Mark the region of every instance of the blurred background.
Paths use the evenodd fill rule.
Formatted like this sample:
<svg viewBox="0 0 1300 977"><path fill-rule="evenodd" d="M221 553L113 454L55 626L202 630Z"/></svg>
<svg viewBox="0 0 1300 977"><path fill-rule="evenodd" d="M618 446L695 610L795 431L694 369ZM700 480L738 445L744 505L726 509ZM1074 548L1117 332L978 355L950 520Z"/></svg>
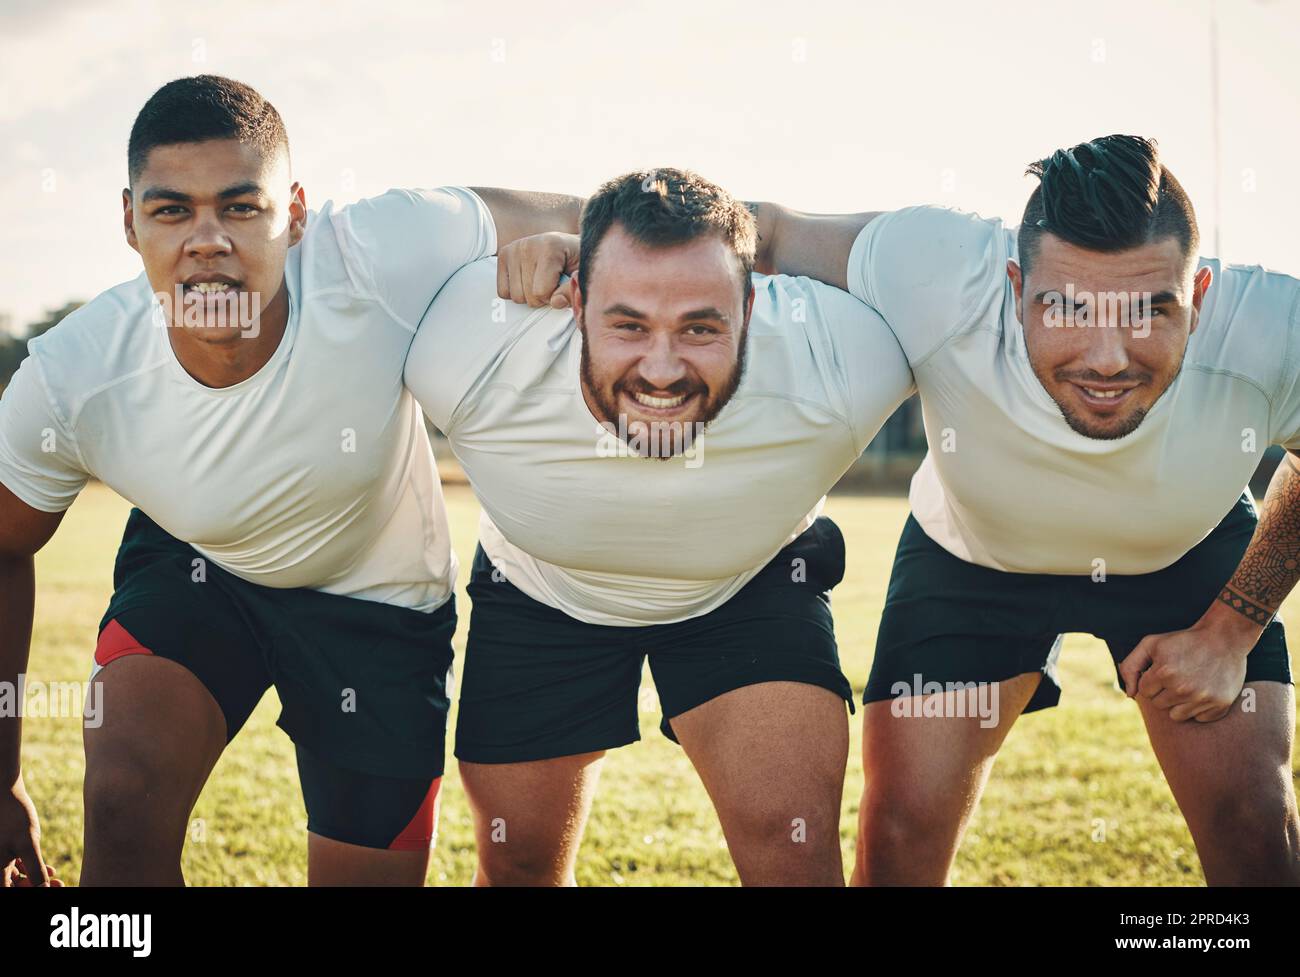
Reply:
<svg viewBox="0 0 1300 977"><path fill-rule="evenodd" d="M947 204L1016 223L1033 184L1024 167L1060 147L1117 131L1152 137L1196 204L1205 254L1300 274L1300 194L1297 190L1300 6L1293 0L1181 0L822 2L599 3L296 2L183 5L132 0L2 0L0 29L0 388L24 354L24 342L100 291L141 272L121 235L128 130L143 101L168 79L210 71L253 84L277 106L288 125L294 168L312 206L379 193L392 186L492 185L587 194L606 178L634 168L669 165L694 168L743 198L826 212L888 209L915 203ZM1108 658L1095 640L1072 636L1063 665L1067 686L1062 707L1017 726L956 864L957 883L1172 883L1200 881L1191 841L1145 744L1135 710L1115 691ZM578 871L583 883L734 882L716 821L682 754L657 734L658 709L648 676L643 691L645 742L611 756ZM228 884L303 881L302 811L288 743L275 730L272 694L221 763L197 810L185 867L191 881ZM918 409L911 401L884 428L847 482L886 496L840 494L830 506L852 544L849 574L836 596L842 659L857 688L865 678L894 542L907 510L897 493L925 450ZM84 680L126 504L102 486L91 486L42 558L31 672L45 679ZM26 778L46 820L46 853L74 880L80 855L80 727L77 719L29 723ZM452 766L431 881L466 882L473 867L472 837ZM476 504L466 488L449 488L455 544L466 566L474 543ZM857 721L842 821L846 858L851 854L860 778Z"/></svg>

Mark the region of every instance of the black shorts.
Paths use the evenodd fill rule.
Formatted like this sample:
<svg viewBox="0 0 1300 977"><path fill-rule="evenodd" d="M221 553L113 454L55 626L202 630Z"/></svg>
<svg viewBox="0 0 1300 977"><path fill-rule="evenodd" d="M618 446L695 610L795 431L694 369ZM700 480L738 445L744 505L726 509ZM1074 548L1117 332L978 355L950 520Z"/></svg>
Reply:
<svg viewBox="0 0 1300 977"><path fill-rule="evenodd" d="M274 685L283 707L277 723L295 742L310 831L338 840L368 847L413 850L430 845L443 766L447 713L446 676L451 663L456 616L453 601L431 613L306 589L279 589L256 585L236 577L164 531L140 511L132 509L115 564L113 597L101 623L95 657L97 670L127 654L153 654L182 664L206 686L224 715L228 741L236 735L268 688Z"/></svg>
<svg viewBox="0 0 1300 977"><path fill-rule="evenodd" d="M1057 705L1061 693L1056 664L1064 633L1090 633L1106 642L1116 668L1147 635L1187 629L1210 607L1235 571L1258 520L1252 498L1246 493L1210 534L1171 566L1145 575L1109 575L1095 582L1090 576L1011 573L976 565L954 556L930 538L910 514L903 530L895 557L864 703L911 695L929 683L990 683L1038 670L1044 675L1025 712ZM1246 681L1292 681L1283 624L1275 619L1265 630L1247 660Z"/></svg>
<svg viewBox="0 0 1300 977"><path fill-rule="evenodd" d="M671 624L625 627L588 624L530 598L496 572L480 546L476 554L468 590L473 605L461 688L455 752L458 759L476 763L524 762L598 751L629 744L639 739L638 694L644 660L648 657L663 712L662 733L675 741L670 719L729 691L763 682L792 681L828 688L853 706L851 687L840 669L828 592L843 578L845 542L837 526L822 517L786 547L725 604L704 615Z"/></svg>

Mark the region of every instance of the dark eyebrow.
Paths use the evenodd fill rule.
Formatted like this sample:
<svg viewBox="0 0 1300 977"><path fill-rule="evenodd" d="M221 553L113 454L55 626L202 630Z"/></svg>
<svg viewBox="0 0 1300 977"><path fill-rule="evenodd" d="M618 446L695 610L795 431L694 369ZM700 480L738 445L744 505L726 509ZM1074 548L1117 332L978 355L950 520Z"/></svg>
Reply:
<svg viewBox="0 0 1300 977"><path fill-rule="evenodd" d="M724 324L729 324L728 317L717 309L712 307L707 307L686 313L679 318L683 321L687 320L708 319L718 321Z"/></svg>
<svg viewBox="0 0 1300 977"><path fill-rule="evenodd" d="M193 198L188 194L166 187L150 187L141 194L141 201L146 203L155 200L164 199L185 202L190 202Z"/></svg>
<svg viewBox="0 0 1300 977"><path fill-rule="evenodd" d="M220 199L228 199L234 197L249 195L265 195L264 189L257 183L253 181L246 181L246 182L230 186L220 191L218 195Z"/></svg>
<svg viewBox="0 0 1300 977"><path fill-rule="evenodd" d="M157 200L169 200L187 203L192 202L193 198L190 194L168 187L150 187L144 191L140 200L145 203ZM265 191L257 182L247 181L222 189L218 194L218 198L223 200L247 195L264 195Z"/></svg>
<svg viewBox="0 0 1300 977"><path fill-rule="evenodd" d="M729 318L714 307L706 307L686 313L679 317L679 321L706 319L718 321L724 324L729 324ZM605 308L604 314L643 320L647 318L646 314L620 303Z"/></svg>
<svg viewBox="0 0 1300 977"><path fill-rule="evenodd" d="M1150 303L1153 306L1166 304L1172 302L1176 302L1180 299L1174 291L1162 291L1151 296Z"/></svg>

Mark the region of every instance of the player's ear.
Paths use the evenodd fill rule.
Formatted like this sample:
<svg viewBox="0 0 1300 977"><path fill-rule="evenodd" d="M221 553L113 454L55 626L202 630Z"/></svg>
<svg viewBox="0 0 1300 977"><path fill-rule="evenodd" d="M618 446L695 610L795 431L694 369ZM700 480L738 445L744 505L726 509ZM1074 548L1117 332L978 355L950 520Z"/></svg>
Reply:
<svg viewBox="0 0 1300 977"><path fill-rule="evenodd" d="M1205 295L1212 282L1213 276L1210 267L1201 267L1194 276L1189 335L1194 332L1199 323L1199 316Z"/></svg>
<svg viewBox="0 0 1300 977"><path fill-rule="evenodd" d="M299 182L295 181L290 188L289 215L290 219L289 228L289 245L293 246L301 240L305 232L307 217L307 208L304 189Z"/></svg>
<svg viewBox="0 0 1300 977"><path fill-rule="evenodd" d="M1021 268L1016 261L1008 258L1006 270L1007 276L1012 285L1015 298L1015 308L1017 319L1023 323L1022 301L1023 285L1023 277Z"/></svg>
<svg viewBox="0 0 1300 977"><path fill-rule="evenodd" d="M583 307L581 289L579 283L580 270L576 270L569 279L567 286L569 293L570 306L575 317L580 320L583 313Z"/></svg>
<svg viewBox="0 0 1300 977"><path fill-rule="evenodd" d="M134 218L132 193L129 187L123 189L122 194L124 230L127 243L133 250L140 251L134 227Z"/></svg>

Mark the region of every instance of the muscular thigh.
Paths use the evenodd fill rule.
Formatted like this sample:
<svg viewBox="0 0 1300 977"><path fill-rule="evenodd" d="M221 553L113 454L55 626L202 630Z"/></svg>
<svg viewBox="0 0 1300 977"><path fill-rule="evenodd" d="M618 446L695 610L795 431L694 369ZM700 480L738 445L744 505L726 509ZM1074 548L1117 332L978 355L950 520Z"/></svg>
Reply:
<svg viewBox="0 0 1300 977"><path fill-rule="evenodd" d="M138 816L187 817L226 742L225 722L220 708L206 687L185 666L158 656L131 655L112 662L96 674L94 694L99 697L99 717L84 727L87 797L101 791L136 797L141 810Z"/></svg>
<svg viewBox="0 0 1300 977"><path fill-rule="evenodd" d="M952 802L974 802L953 786L976 787L980 772L991 762L1013 724L1033 698L1044 677L1038 672L1029 672L1003 681L988 683L971 691L940 692L870 702L864 707L864 771L869 786L884 787L886 802L891 792L916 792L934 799L947 796Z"/></svg>
<svg viewBox="0 0 1300 977"><path fill-rule="evenodd" d="M1293 686L1275 681L1248 682L1240 698L1224 718L1213 723L1174 722L1167 713L1139 696L1138 700L1150 740L1172 788L1185 808L1199 796L1209 800L1216 794L1244 797L1280 790L1291 780L1291 760L1295 723L1295 702Z"/></svg>
<svg viewBox="0 0 1300 977"><path fill-rule="evenodd" d="M754 815L770 820L773 831L781 836L801 827L836 831L848 749L848 720L842 696L818 685L789 681L774 681L738 688L672 718L673 731L698 771L716 807L725 830L730 822L747 821Z"/></svg>

